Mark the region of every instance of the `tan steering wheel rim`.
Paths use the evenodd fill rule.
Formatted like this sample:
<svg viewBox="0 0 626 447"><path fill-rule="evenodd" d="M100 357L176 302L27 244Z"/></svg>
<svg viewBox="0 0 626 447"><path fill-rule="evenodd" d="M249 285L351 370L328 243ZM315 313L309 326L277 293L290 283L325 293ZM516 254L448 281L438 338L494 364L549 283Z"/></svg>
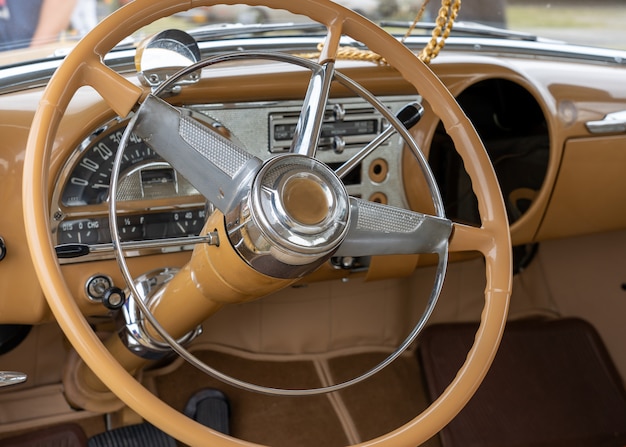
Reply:
<svg viewBox="0 0 626 447"><path fill-rule="evenodd" d="M198 6L210 6L217 3L238 4L234 1L196 0L135 0L103 21L76 46L57 71L45 91L34 119L29 137L24 165L23 197L24 219L30 252L40 283L53 314L71 343L84 361L115 395L147 420L181 441L191 445L236 446L250 443L223 435L200 425L167 405L146 389L117 363L88 325L66 284L53 249L48 221L49 191L49 167L53 145L61 119L69 102L79 87L86 85L93 86L120 116L127 115L144 94L143 90L106 67L102 61L104 55L127 35L160 18ZM306 2L288 2L284 0L247 0L246 4L287 10L310 17L328 27L328 35L320 60L331 60L335 58L342 33L366 44L371 50L380 54L416 88L442 121L464 162L478 200L483 226L476 228L455 224L450 251L476 250L484 254L486 265L485 305L474 344L456 377L440 397L423 412L403 426L378 438L359 444L365 446L412 446L423 443L447 424L464 406L482 381L496 352L505 324L511 287L511 248L507 218L497 179L480 139L452 96L430 69L394 38L362 17L327 0L310 0Z"/></svg>

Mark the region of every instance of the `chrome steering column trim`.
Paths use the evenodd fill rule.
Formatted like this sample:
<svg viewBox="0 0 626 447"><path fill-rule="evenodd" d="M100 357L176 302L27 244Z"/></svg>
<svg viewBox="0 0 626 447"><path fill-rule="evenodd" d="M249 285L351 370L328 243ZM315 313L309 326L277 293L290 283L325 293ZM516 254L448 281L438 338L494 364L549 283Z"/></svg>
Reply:
<svg viewBox="0 0 626 447"><path fill-rule="evenodd" d="M153 360L158 360L173 352L168 343L155 339L146 328L146 318L137 303L137 299L129 295L133 293L130 288L125 291L128 298L117 315L118 334L124 345L132 352L142 358ZM132 289L140 294L137 298L143 301L149 309L152 303L159 298L159 292L166 283L173 279L179 270L175 268L164 268L145 273L137 278ZM185 345L202 333L202 327L198 326L176 341L180 344Z"/></svg>

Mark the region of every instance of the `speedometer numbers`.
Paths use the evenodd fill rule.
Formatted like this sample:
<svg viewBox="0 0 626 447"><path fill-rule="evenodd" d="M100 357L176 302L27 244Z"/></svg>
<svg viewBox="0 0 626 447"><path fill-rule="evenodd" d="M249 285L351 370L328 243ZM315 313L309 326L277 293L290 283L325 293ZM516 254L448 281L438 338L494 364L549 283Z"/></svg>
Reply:
<svg viewBox="0 0 626 447"><path fill-rule="evenodd" d="M82 153L80 160L72 169L62 194L61 201L64 206L70 207L90 205L104 203L108 198L111 173L114 160L124 128L117 126L96 135ZM154 162L162 162L161 157L143 143L139 137L131 135L128 146L124 154L121 169L122 174L130 171L134 168Z"/></svg>

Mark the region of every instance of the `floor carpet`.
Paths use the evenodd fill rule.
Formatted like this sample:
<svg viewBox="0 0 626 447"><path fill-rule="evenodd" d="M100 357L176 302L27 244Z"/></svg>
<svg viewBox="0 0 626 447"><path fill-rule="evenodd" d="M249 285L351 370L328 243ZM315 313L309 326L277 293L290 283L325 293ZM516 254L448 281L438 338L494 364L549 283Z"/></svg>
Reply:
<svg viewBox="0 0 626 447"><path fill-rule="evenodd" d="M349 439L337 411L337 405L333 406L328 396L284 397L261 395L225 385L185 363L174 371L156 378L156 385L159 396L175 408L181 410L189 398L201 388L217 388L229 397L231 412L231 435L252 442L279 447L319 447L337 447L349 444ZM339 392L342 411L347 414L361 441L373 438L401 426L425 408L426 404L418 363L413 356L403 356L375 376L362 383ZM201 351L194 354L211 366L235 377L261 385L286 388L319 387L321 383L315 365L312 361L264 361L245 359L216 351ZM343 381L370 368L382 360L386 355L381 353L363 353L335 358L328 362L328 369L336 381ZM426 445L436 446L438 442L434 439Z"/></svg>

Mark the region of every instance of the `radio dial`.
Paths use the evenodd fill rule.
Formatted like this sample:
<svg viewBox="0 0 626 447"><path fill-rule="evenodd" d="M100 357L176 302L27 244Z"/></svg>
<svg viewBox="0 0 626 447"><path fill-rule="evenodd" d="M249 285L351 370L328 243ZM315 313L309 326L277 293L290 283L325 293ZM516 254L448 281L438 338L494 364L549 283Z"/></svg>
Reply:
<svg viewBox="0 0 626 447"><path fill-rule="evenodd" d="M331 147L335 153L340 154L344 152L345 146L345 141L342 137L336 136L333 139Z"/></svg>

